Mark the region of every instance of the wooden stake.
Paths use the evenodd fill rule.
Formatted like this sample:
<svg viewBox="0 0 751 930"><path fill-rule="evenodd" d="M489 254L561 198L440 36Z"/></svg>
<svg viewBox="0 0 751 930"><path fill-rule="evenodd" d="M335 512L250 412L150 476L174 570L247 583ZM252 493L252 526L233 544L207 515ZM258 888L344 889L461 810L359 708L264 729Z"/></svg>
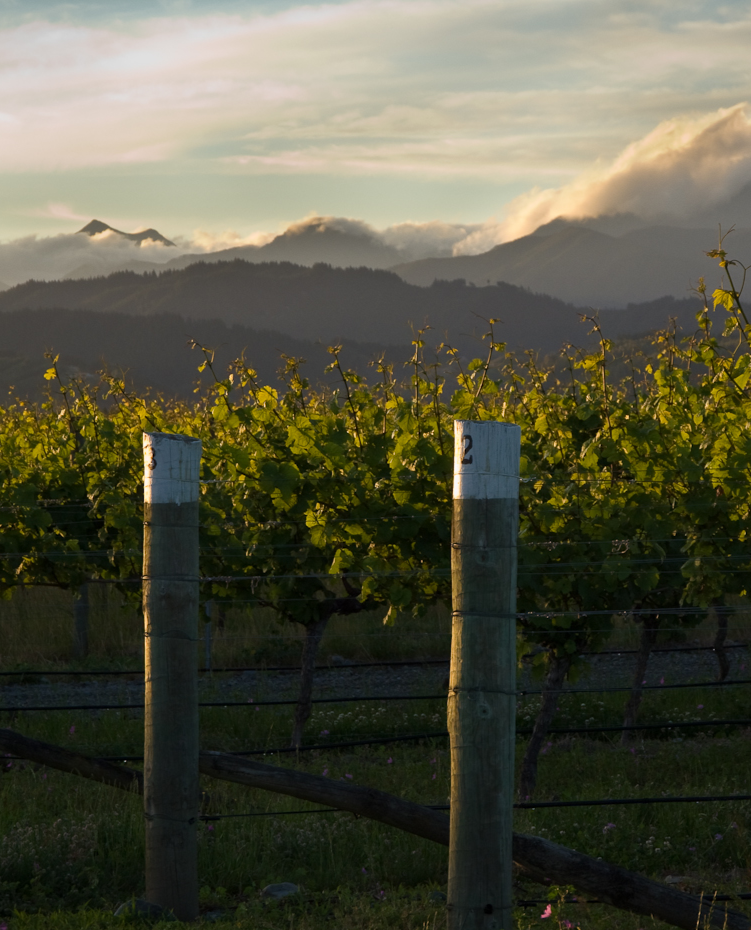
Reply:
<svg viewBox="0 0 751 930"><path fill-rule="evenodd" d="M189 922L198 916L197 827L199 798L197 668L199 548L198 543L198 509L201 444L198 439L174 434L144 433L145 464L143 602L145 629L145 719L144 786L146 899L173 912L178 919Z"/></svg>
<svg viewBox="0 0 751 930"><path fill-rule="evenodd" d="M212 672L212 632L211 619L205 621L204 626L204 670L210 673Z"/></svg>
<svg viewBox="0 0 751 930"><path fill-rule="evenodd" d="M75 659L85 659L88 655L89 608L89 587L88 583L83 583L79 588L74 600L74 626L73 655Z"/></svg>
<svg viewBox="0 0 751 930"><path fill-rule="evenodd" d="M211 673L212 669L212 615L214 603L212 598L205 602L204 609L205 614L204 627L204 671Z"/></svg>
<svg viewBox="0 0 751 930"><path fill-rule="evenodd" d="M453 608L452 645L448 703L448 723L451 745L451 805L448 886L448 930L512 930L512 848L516 682L516 555L520 442L520 429L516 425L493 422L455 421L454 495L451 557Z"/></svg>

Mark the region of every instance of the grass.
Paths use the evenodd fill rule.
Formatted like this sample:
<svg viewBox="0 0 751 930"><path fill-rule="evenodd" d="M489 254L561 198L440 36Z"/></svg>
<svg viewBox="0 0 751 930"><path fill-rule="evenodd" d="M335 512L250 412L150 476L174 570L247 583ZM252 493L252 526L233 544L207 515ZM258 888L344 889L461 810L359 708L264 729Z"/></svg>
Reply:
<svg viewBox="0 0 751 930"><path fill-rule="evenodd" d="M231 910L233 917L225 926L318 928L331 924L327 914L335 914L337 926L429 926L439 908L427 896L445 885L446 849L395 830L342 813L265 817L238 816L200 826L200 867L203 908ZM142 888L141 799L59 773L15 762L0 781L0 835L12 838L12 869L0 859L0 881L20 883L1 902L7 915L13 907L50 916L56 908L94 907L91 926L109 926L103 913ZM751 803L719 803L517 811L515 828L560 842L659 879L680 875L688 890L731 891L750 887L748 831L751 826ZM750 792L751 737L744 731L728 736L683 740L645 739L625 748L610 740L559 739L549 748L540 765L539 800ZM415 745L393 745L303 754L297 764L291 756L280 757L280 764L380 788L424 803L445 803L450 787L446 741L434 740ZM87 749L138 738L140 723L107 713L88 721L78 716L74 735L55 714L29 715L15 724L22 732ZM203 721L204 743L231 748L252 739L265 739L282 721L283 715L270 709L246 714L247 732L237 726L238 716L213 710ZM213 812L237 815L307 809L305 803L206 779ZM73 860L79 881L63 888L53 866L66 852L50 834L31 834L28 830L60 821L60 830L83 832L81 859ZM560 917L587 927L646 928L650 924L594 906L568 905ZM269 907L258 899L261 887L276 881L294 881L304 888L302 900ZM382 704L335 723L320 716L345 739L378 720ZM551 926L540 917L545 905L519 911L518 928ZM10 926L57 926L28 916L14 918ZM519 897L541 899L546 891L532 885L519 888ZM271 713L281 719L261 726L263 713ZM59 927L80 926L59 915ZM32 853L41 872L29 871ZM15 872L25 862L26 874Z"/></svg>
<svg viewBox="0 0 751 930"><path fill-rule="evenodd" d="M221 915L211 926L282 930L433 928L445 926L445 909L434 897L446 887L447 850L397 830L342 813L246 816L311 808L302 802L207 779L212 813L236 816L199 826L202 914ZM5 763L0 780L0 925L27 930L123 927L111 914L117 904L144 891L141 799L61 773L17 762ZM517 810L516 830L540 835L661 880L677 876L686 890L728 892L751 889L751 802ZM674 795L751 793L751 729L709 727L703 731L649 731L628 746L620 746L617 733L592 738L552 737L541 758L537 800ZM446 739L267 757L268 761L379 788L422 803L447 803L450 773ZM70 667L71 604L54 592L0 605L3 640L2 666ZM136 711L8 713L0 721L27 735L102 755L142 753L142 715ZM332 741L445 729L445 702L425 701L316 705L308 729L309 740ZM566 890L519 884L517 897L539 902L516 912L517 930L570 926L590 930L654 930L665 925L594 904L557 904ZM285 744L291 728L290 707L236 707L201 710L202 744L207 748L234 750ZM747 718L747 687L646 692L640 718L643 722ZM435 616L433 629L423 620L396 639L375 635L358 642L361 617L333 625L323 651L358 659L408 657L421 648L439 655L447 617ZM97 592L92 621L92 664L137 663L138 624L123 606ZM555 725L620 724L626 694L563 695ZM231 642L254 650L266 619L257 615L250 621L230 612L225 627L226 664L246 664ZM279 903L260 899L260 889L277 880L299 883L302 893ZM264 661L273 664L296 641L292 631L282 630ZM539 697L520 698L517 727L530 726ZM252 693L238 686L236 700L271 698L259 682ZM364 630L383 631L378 616L366 619ZM233 640L242 623L255 633ZM551 917L541 917L550 893ZM520 760L526 744L520 737L516 754ZM748 902L734 905L749 914ZM47 626L36 616L44 608Z"/></svg>
<svg viewBox="0 0 751 930"><path fill-rule="evenodd" d="M134 669L143 668L143 622L140 613L108 585L90 585L89 658L73 661L73 593L54 589L19 589L9 601L0 601L0 671L23 669L69 670L103 668ZM379 661L445 657L449 654L451 623L449 610L439 604L419 619L404 614L392 628L383 626L383 610L346 617L331 618L319 650L319 663L326 664L332 655L355 661ZM278 621L270 609L247 609L239 605L228 608L221 629L217 609L213 609L213 667L299 665L304 632L299 625ZM638 643L638 629L633 622L617 617L607 648L634 648ZM744 611L729 617L728 641L748 641L751 614ZM711 646L715 633L715 621L709 617L688 632L692 643ZM204 646L202 640L197 651L197 663L203 666Z"/></svg>
<svg viewBox="0 0 751 930"><path fill-rule="evenodd" d="M0 602L0 671L21 669L64 670L107 668L128 670L143 668L143 621L139 612L107 585L90 585L89 656L76 662L73 658L73 593L54 589L19 589L10 600ZM441 657L448 655L450 643L450 614L443 606L436 606L422 618L403 617L392 627L383 626L383 610L347 617L334 616L329 623L319 651L319 662L325 664L331 655L354 661L371 661ZM245 609L241 605L227 609L221 629L216 608L213 613L212 659L214 667L298 665L301 657L304 632L301 625L278 621L269 609ZM198 665L203 666L204 646L201 640L197 653Z"/></svg>
<svg viewBox="0 0 751 930"><path fill-rule="evenodd" d="M342 889L323 895L304 894L282 902L244 901L228 916L217 918L213 915L198 921L198 926L213 927L223 930L330 930L333 926L340 930L443 930L446 925L445 908L430 900L431 890L427 888L417 889L396 889L383 900L371 893L360 893ZM515 930L558 930L562 928L606 928L610 930L665 930L667 925L650 917L630 915L597 905L557 905L554 897L551 903L553 921L541 918L547 902L515 912ZM10 930L118 930L131 925L101 910L82 909L77 911L50 912L44 915L20 914L6 921ZM167 930L176 926L173 922L159 921L147 925L155 930Z"/></svg>

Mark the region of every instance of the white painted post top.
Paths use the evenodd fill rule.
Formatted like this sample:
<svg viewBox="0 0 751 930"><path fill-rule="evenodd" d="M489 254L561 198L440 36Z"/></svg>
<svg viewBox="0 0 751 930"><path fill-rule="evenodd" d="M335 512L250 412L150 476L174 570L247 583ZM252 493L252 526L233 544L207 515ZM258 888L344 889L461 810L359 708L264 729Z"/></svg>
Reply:
<svg viewBox="0 0 751 930"><path fill-rule="evenodd" d="M521 431L518 425L493 421L467 421L455 420L454 480L453 499L518 499L519 489L520 443Z"/></svg>
<svg viewBox="0 0 751 930"><path fill-rule="evenodd" d="M177 434L155 433L143 433L144 466L144 501L151 504L168 503L182 504L197 501L199 497L200 464L202 448L200 439Z"/></svg>

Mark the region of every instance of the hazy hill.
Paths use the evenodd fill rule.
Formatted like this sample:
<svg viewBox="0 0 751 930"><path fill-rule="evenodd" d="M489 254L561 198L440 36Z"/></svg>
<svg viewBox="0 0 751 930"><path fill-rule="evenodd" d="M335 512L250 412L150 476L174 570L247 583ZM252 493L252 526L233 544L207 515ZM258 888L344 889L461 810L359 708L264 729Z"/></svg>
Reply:
<svg viewBox="0 0 751 930"><path fill-rule="evenodd" d="M393 270L408 284L429 288L436 281L462 280L482 287L504 282L584 307L617 308L670 295L679 298L687 297L701 275L713 289L721 282L717 263L704 254L717 243L717 228L692 228L673 225L646 225L642 217L623 213L573 221L561 217L537 229L533 234L495 247L481 254L450 257L452 246L477 228L444 224L404 224L380 232L361 222L342 218L312 217L294 224L264 245L247 245L206 253L183 253L155 229L125 234L96 219L78 233L38 239L31 237L0 245L0 279L13 284L34 280L94 278L120 271L139 273L183 270L195 264L211 265L239 259L251 264L288 263L309 267L325 263L335 268ZM751 261L751 185L748 195L733 212L728 204L722 216L744 213L746 225L736 230L726 241L732 255L745 262ZM113 234L97 238L96 233L109 230Z"/></svg>
<svg viewBox="0 0 751 930"><path fill-rule="evenodd" d="M13 386L13 394L38 397L47 386L42 375L50 365L43 353L50 351L60 355L60 370L65 375L91 376L103 368L115 373L124 372L128 383L141 390L148 388L171 395L189 397L196 381L212 380L209 372L200 377L196 369L204 357L187 346L190 338L216 350L216 369L223 373L227 363L243 354L264 383L274 383L283 364L279 353L307 359L305 371L314 383L325 379L323 372L331 357L324 346L277 333L260 332L214 319L188 320L176 315L161 313L139 318L115 312L106 314L90 310L48 309L0 312L0 393L5 394ZM370 360L384 353L391 360L399 362L409 357L408 339L403 347L384 347L345 342L343 356L347 365L365 371Z"/></svg>
<svg viewBox="0 0 751 930"><path fill-rule="evenodd" d="M114 267L106 262L110 256L104 256L104 258L97 261L90 261L79 265L59 278L63 280L76 280L86 278L100 278L114 273L126 271L142 274L153 271L158 272L164 269L164 264L144 261L125 261L117 263Z"/></svg>
<svg viewBox="0 0 751 930"><path fill-rule="evenodd" d="M397 344L410 343L410 323L420 327L426 319L439 334L449 331L454 339L487 329L479 317L502 317L510 341L523 346L543 340L551 349L578 330L576 309L554 299L507 285L484 288L469 287L462 283L441 283L427 289L409 285L392 273L367 269L337 269L323 264L309 268L287 263L253 264L238 260L226 263L197 263L183 270L139 275L128 271L101 278L47 282L27 282L0 294L0 310L71 308L142 315L169 312L193 319L221 318L225 322L284 333L302 339L374 341Z"/></svg>
<svg viewBox="0 0 751 930"><path fill-rule="evenodd" d="M169 261L166 268L183 268L197 260L212 262L232 260L238 258L253 262L285 261L306 266L311 266L318 263L327 263L337 267L357 267L364 266L376 269L383 269L405 260L404 252L387 245L366 230L352 229L339 229L323 222L293 226L263 246L243 246L201 255L185 255Z"/></svg>
<svg viewBox="0 0 751 930"><path fill-rule="evenodd" d="M497 246L484 254L422 260L397 266L392 269L409 283L427 287L437 280L463 279L478 286L503 281L545 293L576 304L612 308L635 302L653 300L663 295L686 296L702 275L713 288L719 285L719 271L716 260L708 259L704 253L717 245L717 230L668 227L631 228L624 222L627 231L617 234L599 229L560 220L538 229L534 234ZM737 229L728 239L726 247L743 262L751 261L751 228ZM615 221L610 228L617 229Z"/></svg>
<svg viewBox="0 0 751 930"><path fill-rule="evenodd" d="M409 344L411 326L431 325L436 342L446 337L466 355L478 354L488 318L500 319L495 332L514 349L532 349L543 353L556 351L564 342L585 343L588 329L579 320L581 309L557 299L504 283L479 288L460 282L438 282L427 288L408 284L392 273L367 269L337 269L323 264L308 268L286 263L253 264L239 261L212 264L200 263L179 271L143 274L123 272L100 278L49 282L31 281L0 293L0 312L70 309L144 316L171 314L191 320L220 320L226 324L279 333L298 340L331 342L336 340L397 345ZM638 334L667 325L669 316L676 316L681 327L692 330L698 301L664 298L647 304L600 312L603 328L609 336ZM222 340L219 336L208 339L213 345ZM15 350L12 340L2 344Z"/></svg>
<svg viewBox="0 0 751 930"><path fill-rule="evenodd" d="M200 262L209 264L238 259L253 263L288 262L304 266L326 263L336 267L366 267L374 269L384 269L434 252L399 249L383 242L363 224L351 222L340 228L336 223L322 218L293 225L264 245L246 245L204 253L187 253L161 263L132 260L121 263L108 271L132 271L139 273L150 271L179 270ZM96 277L106 272L95 261L78 266L63 277L70 278ZM93 233L112 228L95 220L79 231ZM156 231L149 230L138 234L119 234L131 239ZM174 244L155 233L166 244Z"/></svg>

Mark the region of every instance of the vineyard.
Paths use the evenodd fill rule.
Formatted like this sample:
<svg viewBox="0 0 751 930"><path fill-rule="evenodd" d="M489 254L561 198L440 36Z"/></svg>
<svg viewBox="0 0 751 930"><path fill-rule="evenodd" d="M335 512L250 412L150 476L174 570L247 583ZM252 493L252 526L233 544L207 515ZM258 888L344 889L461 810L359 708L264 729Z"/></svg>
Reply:
<svg viewBox="0 0 751 930"><path fill-rule="evenodd" d="M93 615L106 603L137 630L143 577L143 431L196 436L203 446L200 492L200 598L207 636L196 652L207 682L201 698L201 745L383 789L403 799L445 810L448 786L445 698L448 661L454 420L503 421L521 427L517 596L517 830L556 841L730 907L741 922L751 895L747 835L751 797L748 782L748 624L751 560L748 544L751 474L751 327L744 311L739 268L717 250L729 284L708 297L691 338L659 332L648 353L623 360L589 319L600 346L591 353L568 347L549 366L508 353L490 319L482 356L466 365L448 344L432 359L419 330L403 374L383 361L367 373L350 370L338 346L330 349L335 391L307 379L302 359L284 358L283 389L261 384L245 359L216 372L211 349L193 344L201 368L214 374L213 387L190 402L135 395L121 378L62 380L54 356L48 362L49 399L39 405L12 400L0 410L0 582L4 680L29 684L64 671L92 677L102 658L87 648L86 604ZM343 814L209 780L200 855L203 909L220 925L317 928L336 917L338 926L439 926L446 862L443 846ZM138 798L25 763L7 745L0 847L0 905L12 927L69 926L67 913L91 904L92 920L140 889ZM26 736L117 763L139 763L144 721L133 691L124 687L82 707L70 699L0 699L6 726ZM665 924L614 910L567 881L543 888L520 875L516 902L518 927L657 927ZM33 649L24 649L20 608L53 611L60 598L78 614L77 661L46 661L42 630ZM134 677L143 659L108 648L107 681ZM705 646L712 659L654 673L667 649L687 656ZM306 889L280 902L257 898L262 884L287 879ZM395 675L371 681L362 665L397 669L401 661L416 671L400 687ZM630 658L616 673L600 660L619 651ZM710 303L722 309L726 322L718 334ZM57 863L53 831L66 851ZM347 689L328 680L346 672Z"/></svg>

